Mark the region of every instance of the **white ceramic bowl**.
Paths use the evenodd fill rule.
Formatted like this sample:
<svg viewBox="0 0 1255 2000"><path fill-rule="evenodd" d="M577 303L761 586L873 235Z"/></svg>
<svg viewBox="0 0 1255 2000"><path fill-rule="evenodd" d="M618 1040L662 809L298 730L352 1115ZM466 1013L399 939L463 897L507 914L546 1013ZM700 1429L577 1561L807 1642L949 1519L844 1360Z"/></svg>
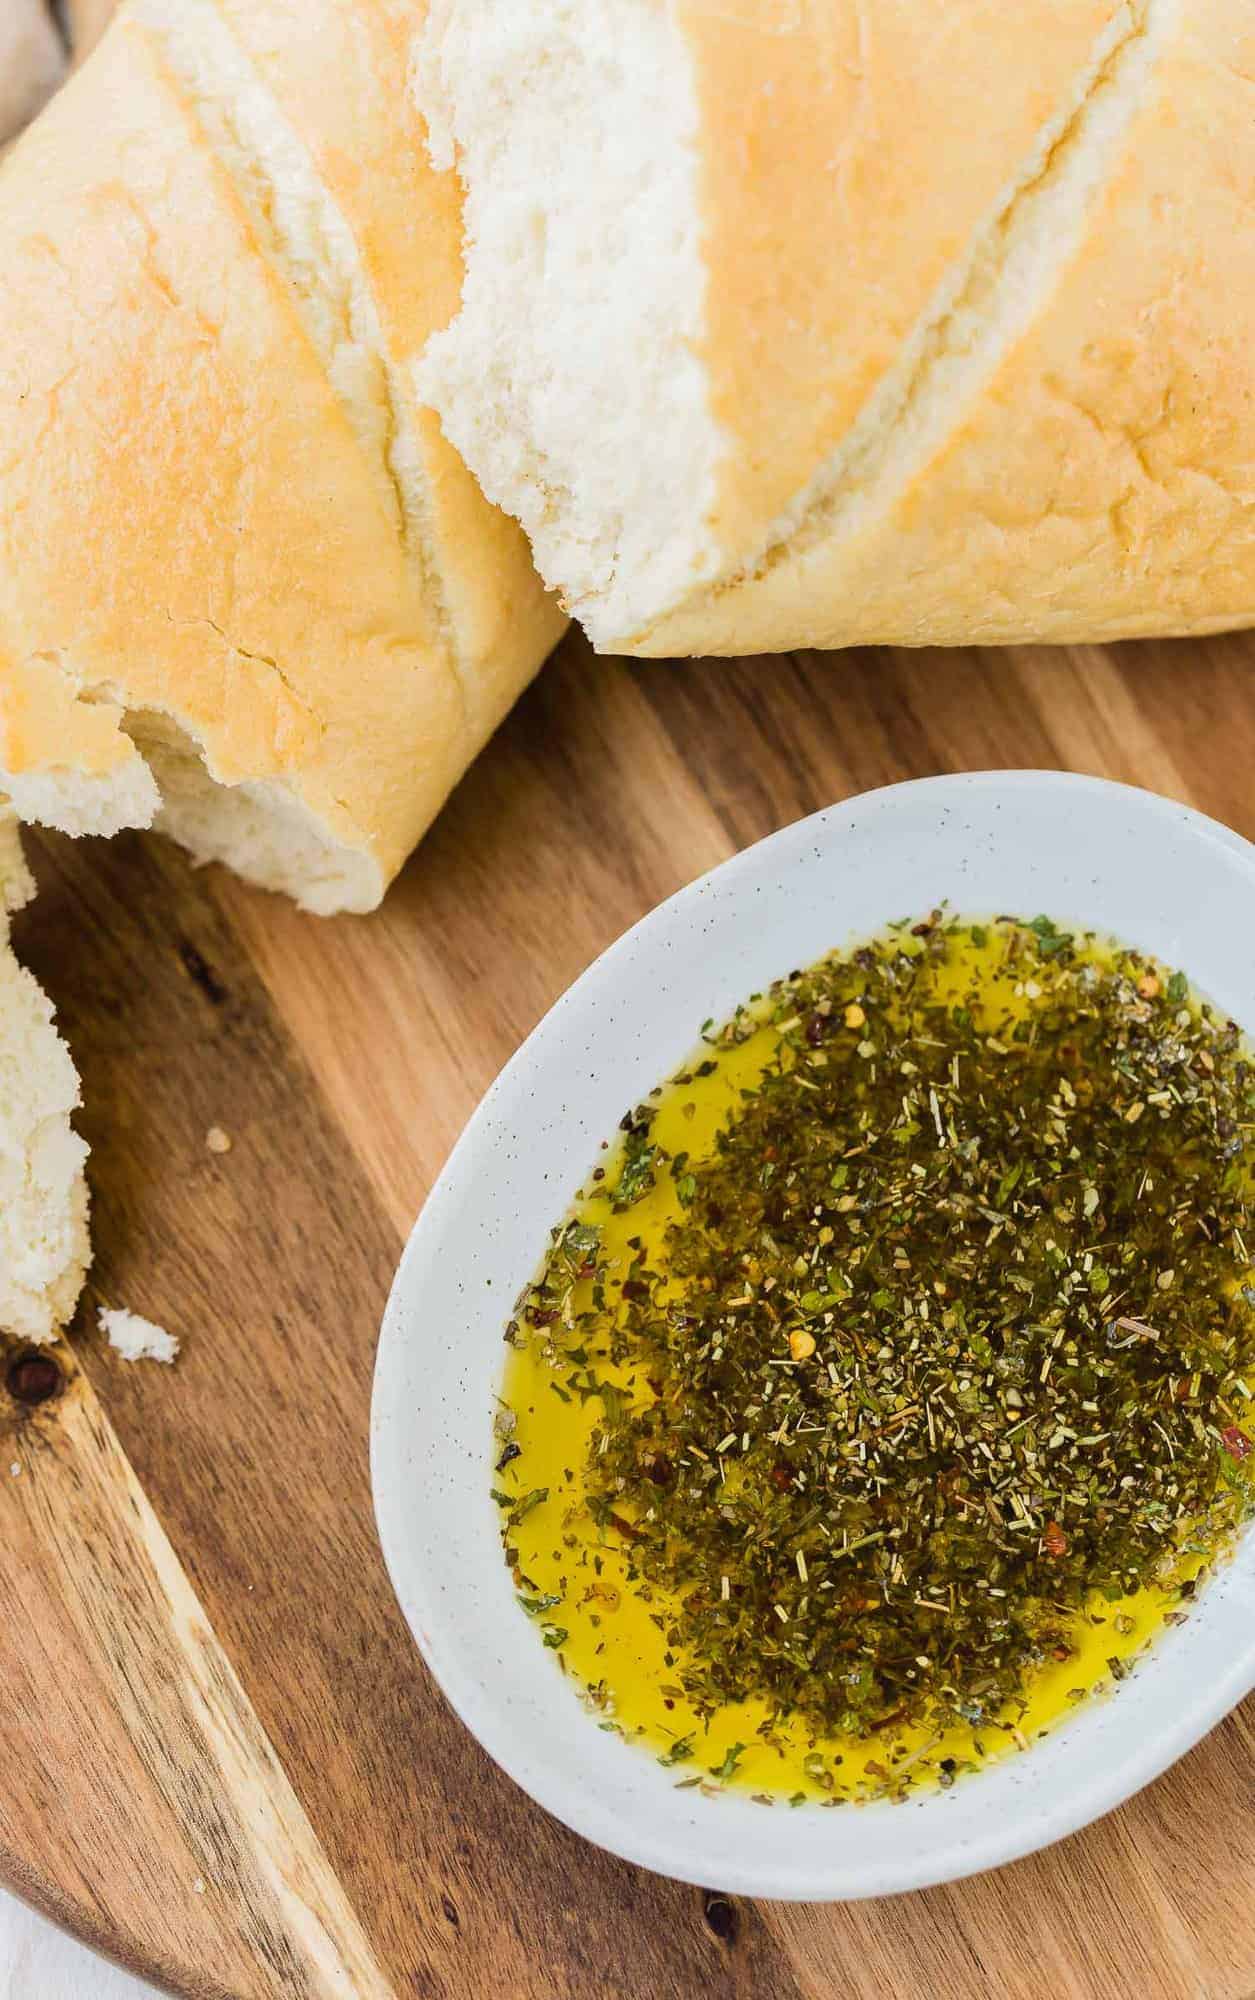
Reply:
<svg viewBox="0 0 1255 2000"><path fill-rule="evenodd" d="M549 1013L490 1090L433 1189L400 1265L382 1329L371 1426L378 1528L396 1592L425 1660L461 1717L501 1766L541 1804L590 1839L656 1871L752 1896L817 1900L880 1895L936 1883L1017 1858L1086 1824L1156 1777L1255 1685L1255 1535L1207 1587L1187 1624L1167 1635L1115 1694L1086 1706L1025 1754L905 1803L767 1812L741 1796L682 1791L649 1754L597 1729L514 1598L490 1496L491 1424L509 1306L536 1269L546 1240L622 1113L688 1056L706 1017L725 1018L747 994L902 915L926 911L947 897L959 913L1042 913L1112 933L1182 969L1244 1027L1255 1025L1255 847L1178 804L1110 783L1055 773L989 773L902 784L843 803L749 848L654 911L595 963Z"/></svg>

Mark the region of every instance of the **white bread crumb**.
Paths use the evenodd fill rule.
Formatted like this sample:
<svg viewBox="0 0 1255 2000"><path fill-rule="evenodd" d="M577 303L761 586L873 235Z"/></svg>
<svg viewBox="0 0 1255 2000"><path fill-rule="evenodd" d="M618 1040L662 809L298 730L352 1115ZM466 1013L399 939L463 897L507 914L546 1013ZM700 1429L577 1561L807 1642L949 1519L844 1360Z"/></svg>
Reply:
<svg viewBox="0 0 1255 2000"><path fill-rule="evenodd" d="M206 1145L211 1152L221 1155L230 1151L233 1143L229 1134L218 1125L210 1127L206 1135Z"/></svg>
<svg viewBox="0 0 1255 2000"><path fill-rule="evenodd" d="M179 1351L179 1340L151 1321L126 1309L109 1309L101 1307L99 1311L99 1324L114 1349L127 1361L151 1360L169 1365L175 1361Z"/></svg>
<svg viewBox="0 0 1255 2000"><path fill-rule="evenodd" d="M698 88L678 9L650 0L529 0L494 8L476 0L430 0L415 47L413 83L433 136L436 165L460 166L464 186L465 258L461 312L422 352L419 387L486 494L522 520L541 571L594 632L630 633L646 622L656 605L687 596L722 560L715 521L728 442L708 394L703 353L707 335ZM531 305L517 309L520 285Z"/></svg>

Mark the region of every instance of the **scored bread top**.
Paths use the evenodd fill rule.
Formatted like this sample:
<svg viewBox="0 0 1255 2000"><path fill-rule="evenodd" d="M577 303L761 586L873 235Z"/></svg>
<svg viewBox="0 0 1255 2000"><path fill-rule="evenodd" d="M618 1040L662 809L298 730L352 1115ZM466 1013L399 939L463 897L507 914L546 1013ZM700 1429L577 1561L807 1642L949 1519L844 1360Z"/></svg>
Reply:
<svg viewBox="0 0 1255 2000"><path fill-rule="evenodd" d="M866 642L1014 641L1214 630L1255 616L1255 560L1247 495L1255 441L1255 358L1248 308L1255 243L1249 208L1254 17L1247 0L877 0L536 0L516 14L481 0L431 0L420 86L441 155L456 157L467 187L467 274L460 316L428 346L422 380L487 491L528 525L545 576L563 591L601 649L647 654L765 651ZM550 139L560 109L567 147Z"/></svg>
<svg viewBox="0 0 1255 2000"><path fill-rule="evenodd" d="M1255 536L1247 493L1255 432L1255 290L1241 276L1255 251L1245 194L1255 170L1255 126L1248 115L1255 18L1230 0L1194 0L1184 6L1141 6L1038 176L1022 193L970 311L939 322L933 368L922 371L911 406L825 496L821 479L790 525L716 586L642 634L641 651L755 649L783 644L804 622L813 644L1008 642L1227 629L1255 619Z"/></svg>
<svg viewBox="0 0 1255 2000"><path fill-rule="evenodd" d="M721 466L717 532L725 553L756 545L841 442L967 243L1033 159L1039 137L1126 9L1116 0L974 0L924 7L916 0L880 0L871 8L792 0L736 7L682 0L679 10L693 65L701 122L700 192L704 210L707 275L705 356L712 413L729 440Z"/></svg>
<svg viewBox="0 0 1255 2000"><path fill-rule="evenodd" d="M455 175L434 170L408 73L420 8L411 0L318 0L316 32L292 33L290 0L148 0L154 20L185 15L189 37L201 35L207 14L218 13L304 149L317 176L351 232L390 366L395 423L412 433L420 549L427 591L438 606L467 704L469 726L479 747L518 693L521 675L534 666L537 643L556 643L566 621L546 596L517 522L485 503L477 483L442 432L437 415L419 396L413 368L430 334L447 324L458 309L462 277L460 189Z"/></svg>
<svg viewBox="0 0 1255 2000"><path fill-rule="evenodd" d="M139 742L166 794L160 821L202 856L219 855L317 909L370 908L561 628L516 532L476 495L411 394L408 357L448 301L459 233L457 184L426 166L376 187L351 138L378 129L385 101L405 117L405 45L388 2L243 9L204 0L142 1L119 19L0 174L0 231L10 335L0 347L0 658L0 742L19 760L12 789L109 773L128 755L118 724ZM396 277L417 236L434 269L431 294ZM48 766L48 714L75 706L61 766ZM313 47L324 67L321 99L301 63ZM114 733L77 713L103 701ZM450 610L469 592L485 602L474 618ZM266 75L288 76L286 113ZM31 705L46 700L45 728L31 727ZM84 830L103 816L81 807Z"/></svg>
<svg viewBox="0 0 1255 2000"><path fill-rule="evenodd" d="M1147 82L1128 144L1093 207L1084 236L1048 303L1001 359L979 400L970 406L877 527L881 550L892 544L899 581L890 582L885 555L868 546L866 564L889 585L867 593L857 612L864 629L884 622L954 634L962 606L966 632L994 644L1030 625L1053 640L1227 629L1255 622L1255 253L1249 192L1255 185L1255 13L1207 1L1164 49Z"/></svg>

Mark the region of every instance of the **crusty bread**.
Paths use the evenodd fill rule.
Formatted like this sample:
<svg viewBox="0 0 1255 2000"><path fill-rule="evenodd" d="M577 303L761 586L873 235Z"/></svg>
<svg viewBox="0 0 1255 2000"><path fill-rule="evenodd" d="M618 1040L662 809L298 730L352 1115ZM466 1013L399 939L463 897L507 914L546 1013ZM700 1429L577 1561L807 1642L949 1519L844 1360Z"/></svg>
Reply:
<svg viewBox="0 0 1255 2000"><path fill-rule="evenodd" d="M31 975L18 964L9 941L9 916L29 899L34 886L23 859L18 830L11 815L0 816L0 1333L39 1343L52 1339L73 1314L88 1261L86 1146L71 1127L71 1114L80 1102L78 1081L70 1053L54 1027L52 1008Z"/></svg>
<svg viewBox="0 0 1255 2000"><path fill-rule="evenodd" d="M45 0L4 0L0 7L0 149L25 125L56 88L65 70L66 54Z"/></svg>
<svg viewBox="0 0 1255 2000"><path fill-rule="evenodd" d="M413 358L458 303L460 220L457 180L431 170L405 80L416 9L406 0L134 0L0 171L0 264L6 272L0 362L0 783L23 814L76 833L155 823L205 859L219 859L318 912L371 908L468 763L554 643L563 621L537 579L518 528L486 504L415 391Z"/></svg>
<svg viewBox="0 0 1255 2000"><path fill-rule="evenodd" d="M1248 196L1255 179L1255 12L1246 0L925 0L535 0L433 0L417 73L438 160L459 165L467 188L467 268L461 316L432 342L420 380L485 489L528 527L543 571L604 648L646 653L774 650L803 644L997 642L1207 631L1255 621L1255 221Z"/></svg>

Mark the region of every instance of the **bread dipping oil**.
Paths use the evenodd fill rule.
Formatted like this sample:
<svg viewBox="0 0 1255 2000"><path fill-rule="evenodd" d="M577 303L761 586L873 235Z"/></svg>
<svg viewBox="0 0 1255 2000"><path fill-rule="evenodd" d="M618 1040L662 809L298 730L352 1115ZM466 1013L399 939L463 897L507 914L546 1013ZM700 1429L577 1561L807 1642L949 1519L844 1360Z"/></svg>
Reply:
<svg viewBox="0 0 1255 2000"><path fill-rule="evenodd" d="M600 1725L642 1745L685 1785L744 1786L766 1802L840 1804L941 1784L1031 1741L1080 1701L1114 1686L1160 1629L1185 1617L1200 1577L1250 1512L1255 1283L1246 1246L1255 1076L1238 1031L1193 994L1184 975L1046 918L967 921L938 911L780 981L721 1026L707 1023L695 1058L623 1119L515 1310L496 1425L494 1493L519 1600Z"/></svg>

